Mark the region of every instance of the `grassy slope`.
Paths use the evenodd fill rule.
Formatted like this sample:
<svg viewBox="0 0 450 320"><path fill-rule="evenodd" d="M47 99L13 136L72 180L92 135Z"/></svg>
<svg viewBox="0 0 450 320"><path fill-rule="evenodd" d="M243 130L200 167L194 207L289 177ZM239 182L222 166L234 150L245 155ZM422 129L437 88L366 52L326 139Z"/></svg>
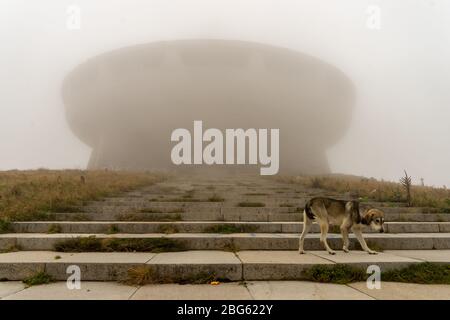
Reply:
<svg viewBox="0 0 450 320"><path fill-rule="evenodd" d="M275 178L280 181L297 184L308 187L317 188L342 193L351 193L354 197L359 197L361 201L400 202L405 202L405 191L400 183L381 181L372 178L344 175L323 175L321 176L285 176ZM412 206L438 208L444 212L450 212L450 190L446 188L438 188L423 186L412 186Z"/></svg>
<svg viewBox="0 0 450 320"><path fill-rule="evenodd" d="M142 173L107 171L91 171L69 170L58 171L46 170L37 170L33 171L14 171L0 172L0 220L19 220L38 219L41 214L48 212L62 212L72 210L74 206L78 206L87 201L94 200L131 190L138 187L154 183L163 179L163 175L152 173Z"/></svg>

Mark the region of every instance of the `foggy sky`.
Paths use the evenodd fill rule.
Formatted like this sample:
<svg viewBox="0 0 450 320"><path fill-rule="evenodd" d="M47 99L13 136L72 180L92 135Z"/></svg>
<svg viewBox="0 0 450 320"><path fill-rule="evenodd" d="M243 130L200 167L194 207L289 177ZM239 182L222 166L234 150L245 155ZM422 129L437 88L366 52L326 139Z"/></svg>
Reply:
<svg viewBox="0 0 450 320"><path fill-rule="evenodd" d="M342 140L327 152L333 172L348 173L397 181L405 168L417 184L422 176L427 185L450 185L450 2L445 0L298 0L280 1L254 0L250 1L174 0L141 1L135 0L70 0L0 0L0 170L38 168L85 168L91 151L72 134L66 123L61 95L61 86L64 76L80 63L95 55L125 46L155 41L198 38L240 40L258 42L294 49L317 57L341 69L354 83L357 93L357 100L351 126ZM66 9L71 3L81 7L81 30L66 29ZM366 28L368 5L378 5L381 9L381 30ZM303 120L299 114L299 126Z"/></svg>

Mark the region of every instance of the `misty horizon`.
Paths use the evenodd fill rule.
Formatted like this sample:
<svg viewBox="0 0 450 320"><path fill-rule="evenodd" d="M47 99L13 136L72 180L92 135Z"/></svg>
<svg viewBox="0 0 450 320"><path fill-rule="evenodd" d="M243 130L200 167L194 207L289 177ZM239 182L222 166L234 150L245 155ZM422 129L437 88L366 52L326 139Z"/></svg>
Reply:
<svg viewBox="0 0 450 320"><path fill-rule="evenodd" d="M89 59L104 53L134 45L182 39L221 39L254 42L290 49L321 59L342 71L355 86L357 97L349 127L341 140L326 151L331 172L358 175L396 181L407 171L415 184L420 184L422 177L426 185L442 186L450 184L450 124L450 92L446 87L450 81L450 68L446 59L450 54L450 22L447 18L450 11L450 3L443 1L371 1L351 0L338 3L324 0L290 1L260 1L211 3L206 1L194 1L187 3L180 1L100 1L93 3L86 1L41 1L37 3L2 0L0 4L1 39L0 72L0 170L49 168L54 169L86 169L92 150L74 135L68 125L61 93L63 81L72 70ZM81 10L80 30L67 29L67 6L77 4ZM380 9L380 27L373 29L368 27L368 8L376 4ZM299 115L298 124L308 120ZM170 137L161 137L170 145Z"/></svg>

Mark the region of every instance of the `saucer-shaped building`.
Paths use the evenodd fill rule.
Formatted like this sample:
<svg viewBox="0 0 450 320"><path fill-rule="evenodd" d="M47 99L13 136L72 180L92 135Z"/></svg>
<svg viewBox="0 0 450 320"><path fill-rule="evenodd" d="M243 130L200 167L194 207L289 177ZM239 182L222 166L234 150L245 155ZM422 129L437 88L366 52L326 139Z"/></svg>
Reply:
<svg viewBox="0 0 450 320"><path fill-rule="evenodd" d="M64 80L62 92L68 122L75 135L92 148L88 169L105 168L139 170L176 168L171 161L171 150L175 143L170 141L172 131L177 128L188 128L192 133L194 120L202 120L205 128L280 129L280 173L313 174L330 172L325 151L341 138L350 124L354 95L352 83L340 70L314 57L289 49L251 42L220 40L181 40L151 43L123 48L97 56L79 65ZM246 170L247 166L222 165L229 168ZM203 166L192 165L183 167L198 168Z"/></svg>

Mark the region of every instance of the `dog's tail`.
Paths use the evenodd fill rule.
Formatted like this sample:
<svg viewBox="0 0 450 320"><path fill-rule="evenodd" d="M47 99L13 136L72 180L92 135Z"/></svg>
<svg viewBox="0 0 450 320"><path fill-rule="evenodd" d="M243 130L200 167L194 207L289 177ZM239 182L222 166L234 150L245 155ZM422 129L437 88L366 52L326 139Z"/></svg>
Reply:
<svg viewBox="0 0 450 320"><path fill-rule="evenodd" d="M315 218L313 211L311 209L311 201L307 201L307 203L305 205L304 212L309 219L314 220Z"/></svg>

